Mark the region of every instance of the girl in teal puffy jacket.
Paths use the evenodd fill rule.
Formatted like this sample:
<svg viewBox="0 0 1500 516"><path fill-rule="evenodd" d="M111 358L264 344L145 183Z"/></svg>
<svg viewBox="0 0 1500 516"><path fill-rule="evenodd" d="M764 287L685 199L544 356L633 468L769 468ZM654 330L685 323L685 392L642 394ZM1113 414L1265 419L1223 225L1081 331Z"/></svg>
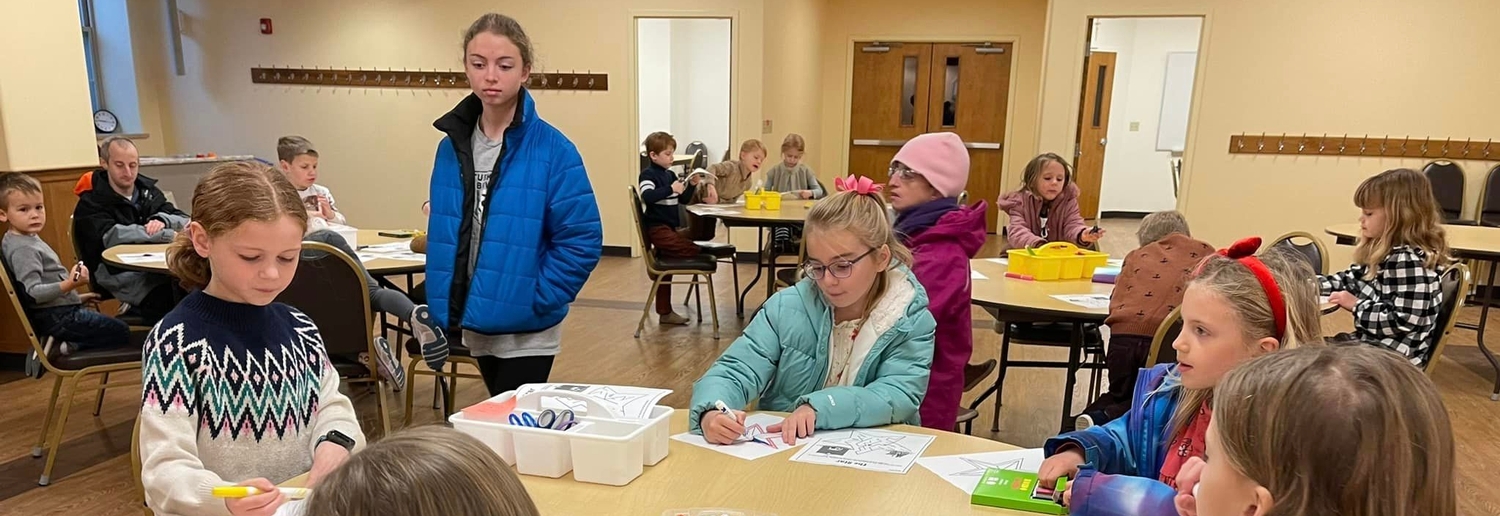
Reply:
<svg viewBox="0 0 1500 516"><path fill-rule="evenodd" d="M770 297L743 333L694 386L689 417L691 430L713 443L728 444L743 434L743 412L734 411L732 417L715 409L717 401L738 409L759 398L759 409L791 413L783 423L769 428L791 443L818 430L920 423L918 413L928 383L935 328L926 293L908 268L911 253L896 240L876 185L867 178L835 180L840 192L814 204L806 220L807 257L801 282Z"/></svg>

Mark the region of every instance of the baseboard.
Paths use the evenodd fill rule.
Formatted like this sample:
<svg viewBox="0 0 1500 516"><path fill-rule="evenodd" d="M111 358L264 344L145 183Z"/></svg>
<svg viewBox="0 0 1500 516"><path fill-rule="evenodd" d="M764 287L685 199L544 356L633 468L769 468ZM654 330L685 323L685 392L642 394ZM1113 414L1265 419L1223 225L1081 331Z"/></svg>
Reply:
<svg viewBox="0 0 1500 516"><path fill-rule="evenodd" d="M1104 219L1143 219L1152 212L1122 211L1101 211L1099 218Z"/></svg>
<svg viewBox="0 0 1500 516"><path fill-rule="evenodd" d="M603 245L602 256L623 257L632 257L632 251L629 246L623 246Z"/></svg>

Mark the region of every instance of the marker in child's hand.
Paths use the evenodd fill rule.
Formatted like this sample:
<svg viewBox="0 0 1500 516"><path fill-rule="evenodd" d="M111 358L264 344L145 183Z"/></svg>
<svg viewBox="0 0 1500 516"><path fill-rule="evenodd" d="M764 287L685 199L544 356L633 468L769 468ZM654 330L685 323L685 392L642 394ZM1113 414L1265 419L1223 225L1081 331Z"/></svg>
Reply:
<svg viewBox="0 0 1500 516"><path fill-rule="evenodd" d="M80 280L81 275L79 272L79 268L83 266L83 262L79 261L73 269L72 281L76 282Z"/></svg>
<svg viewBox="0 0 1500 516"><path fill-rule="evenodd" d="M719 411L737 422L741 422L722 400L715 400L715 406ZM769 446L774 446L768 442L747 434L742 434L741 438L749 440L756 443L765 444Z"/></svg>
<svg viewBox="0 0 1500 516"><path fill-rule="evenodd" d="M219 498L243 498L264 493L263 491L257 488L249 486L220 486L212 488L212 496ZM283 487L277 489L289 499L304 499L310 496L312 489L304 488L293 488Z"/></svg>

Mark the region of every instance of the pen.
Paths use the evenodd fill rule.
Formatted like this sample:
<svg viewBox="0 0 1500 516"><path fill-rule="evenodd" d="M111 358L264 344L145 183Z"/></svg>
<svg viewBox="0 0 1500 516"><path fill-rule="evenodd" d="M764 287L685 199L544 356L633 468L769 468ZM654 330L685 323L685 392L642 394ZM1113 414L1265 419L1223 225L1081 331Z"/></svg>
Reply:
<svg viewBox="0 0 1500 516"><path fill-rule="evenodd" d="M242 498L261 494L263 491L257 488L249 486L219 486L212 489L212 496L219 498ZM277 489L289 499L304 499L310 496L312 489L304 488L291 488L283 487Z"/></svg>

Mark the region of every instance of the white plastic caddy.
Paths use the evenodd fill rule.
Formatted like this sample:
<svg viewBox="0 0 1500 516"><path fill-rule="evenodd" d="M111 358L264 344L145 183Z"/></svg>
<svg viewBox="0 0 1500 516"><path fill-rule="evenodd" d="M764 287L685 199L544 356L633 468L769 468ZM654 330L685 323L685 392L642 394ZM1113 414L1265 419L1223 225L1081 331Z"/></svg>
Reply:
<svg viewBox="0 0 1500 516"><path fill-rule="evenodd" d="M521 474L558 478L572 472L576 481L619 486L627 485L641 474L645 465L655 465L667 456L670 436L669 420L675 409L659 405L653 406L649 420L618 419L595 400L569 391L541 390L517 398L513 414L528 413L536 417L542 412L541 403L542 398L562 398L583 404L588 408L574 413L579 424L565 431L465 419L461 412L451 415L449 420L456 429L474 437L490 447L508 464L514 465ZM500 403L515 396L515 391L508 391L489 400Z"/></svg>

